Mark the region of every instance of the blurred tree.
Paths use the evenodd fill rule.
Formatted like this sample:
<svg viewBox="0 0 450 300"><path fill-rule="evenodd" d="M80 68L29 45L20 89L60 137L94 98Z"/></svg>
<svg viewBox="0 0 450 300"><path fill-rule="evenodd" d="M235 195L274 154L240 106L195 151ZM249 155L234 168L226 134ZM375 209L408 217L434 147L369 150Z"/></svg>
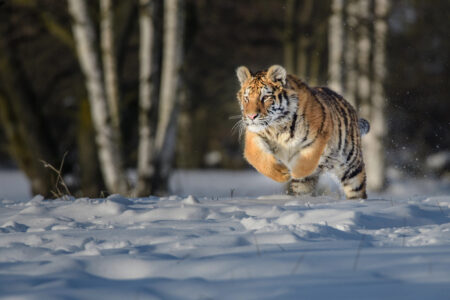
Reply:
<svg viewBox="0 0 450 300"><path fill-rule="evenodd" d="M88 99L84 98L79 101L77 135L76 137L78 145L78 158L81 195L85 197L98 197L104 189L103 177L100 171L98 157L97 148L95 144L95 132L92 121L90 107Z"/></svg>
<svg viewBox="0 0 450 300"><path fill-rule="evenodd" d="M13 28L12 20L9 18L5 19L6 25L2 34L5 38L0 39L0 80L2 83L2 90L0 90L0 104L1 116L0 120L4 129L9 144L9 148L19 166L30 179L32 192L41 194L47 196L51 196L51 191L54 187L54 179L51 172L44 167L43 161L54 164L56 159L55 142L49 134L48 124L40 112L39 99L27 74L21 60L18 56L17 42L17 38L12 34ZM11 14L11 7L7 7L7 11Z"/></svg>
<svg viewBox="0 0 450 300"><path fill-rule="evenodd" d="M347 0L345 5L344 48L344 63L345 73L343 87L341 91L345 91L346 100L356 107L356 85L358 77L358 73L356 65L356 61L357 49L356 44L358 20L357 13L358 4L358 0Z"/></svg>
<svg viewBox="0 0 450 300"><path fill-rule="evenodd" d="M179 103L181 80L180 73L183 51L183 39L184 21L183 0L164 0L164 7L163 48L162 58L161 81L158 121L155 138L155 151L154 164L155 172L152 179L152 187L155 192L166 192L168 187L168 181L175 153L179 108Z"/></svg>
<svg viewBox="0 0 450 300"><path fill-rule="evenodd" d="M329 22L329 32L328 30L329 44L329 87L339 93L343 93L342 81L343 73L341 69L343 60L343 45L344 41L343 24L343 16L344 0L332 0L331 5L331 11L332 11Z"/></svg>
<svg viewBox="0 0 450 300"><path fill-rule="evenodd" d="M362 139L367 170L367 183L370 190L380 190L384 188L386 179L384 140L386 136L385 99L384 85L385 86L387 20L389 11L389 4L384 0L352 0L346 1L334 0L332 4L332 14L330 18L329 41L329 66L330 86L344 94L345 98L357 108L360 116L369 120L372 129L370 133Z"/></svg>
<svg viewBox="0 0 450 300"><path fill-rule="evenodd" d="M136 195L141 196L146 195L151 193L151 180L154 173L153 163L154 145L154 128L155 124L152 117L154 107L157 102L155 90L156 90L154 81L156 73L156 61L154 53L156 49L155 44L155 15L157 11L157 1L147 0L140 0L139 15L140 44L139 51L140 68L139 99L139 140L137 166L137 174Z"/></svg>
<svg viewBox="0 0 450 300"><path fill-rule="evenodd" d="M114 29L113 27L114 13L112 5L112 0L100 0L100 40L103 66L104 82L105 89L109 112L114 133L114 137L118 140L114 143L117 143L119 147L119 151L121 151L120 116L119 110L120 112L119 90L116 61L114 38Z"/></svg>
<svg viewBox="0 0 450 300"><path fill-rule="evenodd" d="M123 166L123 160L118 141L117 133L111 123L111 119L110 110L105 93L105 88L102 79L102 75L95 47L95 32L84 0L68 0L69 7L69 11L73 19L73 32L76 43L77 52L81 67L86 78L86 85L89 96L93 121L96 132L96 142L97 142L100 165L106 186L109 192L127 194L128 190L128 185Z"/></svg>
<svg viewBox="0 0 450 300"><path fill-rule="evenodd" d="M327 33L328 29L325 22L330 12L329 5L329 1L318 2L311 0L286 0L285 5L284 38L283 43L284 65L289 73L295 74L307 81L311 85L316 85L322 81L323 71L327 66L325 57L325 53L327 49L326 44Z"/></svg>
<svg viewBox="0 0 450 300"><path fill-rule="evenodd" d="M387 20L390 7L390 0L375 0L374 7L373 47L372 70L371 97L370 119L371 121L371 134L367 135L365 152L369 173L371 177L368 181L368 187L374 190L381 190L385 185L386 175L385 140L387 136L387 130L385 112L385 107L386 97L385 92L386 70L386 44L388 28Z"/></svg>
<svg viewBox="0 0 450 300"><path fill-rule="evenodd" d="M403 0L391 2L392 12L388 21L389 27L389 33L387 41L387 76L385 84L388 101L386 109L387 113L388 137L386 149L390 164L404 173L416 176L422 176L426 170L423 162L430 154L448 151L450 147L450 125L448 114L450 107L449 95L450 61L450 41L449 37L450 19L447 14L450 10L450 1L444 0L427 1L423 0Z"/></svg>

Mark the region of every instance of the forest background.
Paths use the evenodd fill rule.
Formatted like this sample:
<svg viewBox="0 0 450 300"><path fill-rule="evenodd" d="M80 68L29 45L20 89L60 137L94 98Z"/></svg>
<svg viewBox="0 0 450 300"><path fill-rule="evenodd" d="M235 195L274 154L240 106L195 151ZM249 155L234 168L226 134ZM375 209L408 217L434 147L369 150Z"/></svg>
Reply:
<svg viewBox="0 0 450 300"><path fill-rule="evenodd" d="M344 95L372 125L372 131L365 139L365 154L369 172L369 186L374 192L389 185L388 171L396 170L409 176L449 177L450 170L450 102L449 98L450 58L450 2L445 0L320 0L249 0L243 1L183 0L96 1L74 0L0 0L0 165L4 168L20 168L30 180L32 192L51 197L68 191L77 196L99 197L103 192L142 195L167 192L167 181L173 169L237 169L250 168L242 157L239 134L232 130L240 111L235 98L238 86L234 71L238 65L245 65L255 72L274 64L281 64L313 86L327 85Z"/></svg>

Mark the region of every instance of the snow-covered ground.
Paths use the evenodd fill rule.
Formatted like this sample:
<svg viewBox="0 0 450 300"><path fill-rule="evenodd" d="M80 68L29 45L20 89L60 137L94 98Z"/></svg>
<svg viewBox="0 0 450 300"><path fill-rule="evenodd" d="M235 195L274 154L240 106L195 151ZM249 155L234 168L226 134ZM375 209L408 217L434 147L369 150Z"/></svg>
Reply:
<svg viewBox="0 0 450 300"><path fill-rule="evenodd" d="M373 195L366 201L341 200L335 185L329 196L314 197L290 197L281 194L282 187L253 172L177 172L171 182L172 192L178 196L128 199L115 194L105 199L72 199L49 201L38 196L28 200L24 191L13 193L13 185L20 179L5 181L5 174L0 173L0 299L7 299L450 299L450 184L428 180L398 180L384 195ZM330 179L325 179L327 190Z"/></svg>

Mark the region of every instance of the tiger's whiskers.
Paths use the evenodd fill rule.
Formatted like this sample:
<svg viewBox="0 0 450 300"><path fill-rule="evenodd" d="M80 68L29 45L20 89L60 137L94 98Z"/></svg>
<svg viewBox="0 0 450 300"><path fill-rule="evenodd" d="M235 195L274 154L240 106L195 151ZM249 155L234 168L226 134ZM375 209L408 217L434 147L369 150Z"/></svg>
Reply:
<svg viewBox="0 0 450 300"><path fill-rule="evenodd" d="M245 125L242 119L239 119L234 125L231 130L232 134L234 134L238 128L239 131L239 138L241 138L244 132L245 126Z"/></svg>

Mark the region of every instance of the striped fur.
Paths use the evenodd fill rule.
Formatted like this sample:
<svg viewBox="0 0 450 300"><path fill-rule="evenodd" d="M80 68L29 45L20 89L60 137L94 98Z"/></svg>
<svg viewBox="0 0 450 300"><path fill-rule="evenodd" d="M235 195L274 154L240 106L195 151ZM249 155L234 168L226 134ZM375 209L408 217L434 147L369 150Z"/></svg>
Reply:
<svg viewBox="0 0 450 300"><path fill-rule="evenodd" d="M369 123L363 119L358 119L355 109L341 96L326 87L311 87L293 75L287 75L283 67L276 65L266 70L253 74L245 67L238 67L237 74L241 87L237 95L242 115L242 123L245 127L245 143L244 158L261 173L279 182L289 182L289 192L296 195L310 193L314 190L319 174L325 171L333 172L340 179L347 198L366 198L366 176L361 147L361 135L369 131Z"/></svg>

